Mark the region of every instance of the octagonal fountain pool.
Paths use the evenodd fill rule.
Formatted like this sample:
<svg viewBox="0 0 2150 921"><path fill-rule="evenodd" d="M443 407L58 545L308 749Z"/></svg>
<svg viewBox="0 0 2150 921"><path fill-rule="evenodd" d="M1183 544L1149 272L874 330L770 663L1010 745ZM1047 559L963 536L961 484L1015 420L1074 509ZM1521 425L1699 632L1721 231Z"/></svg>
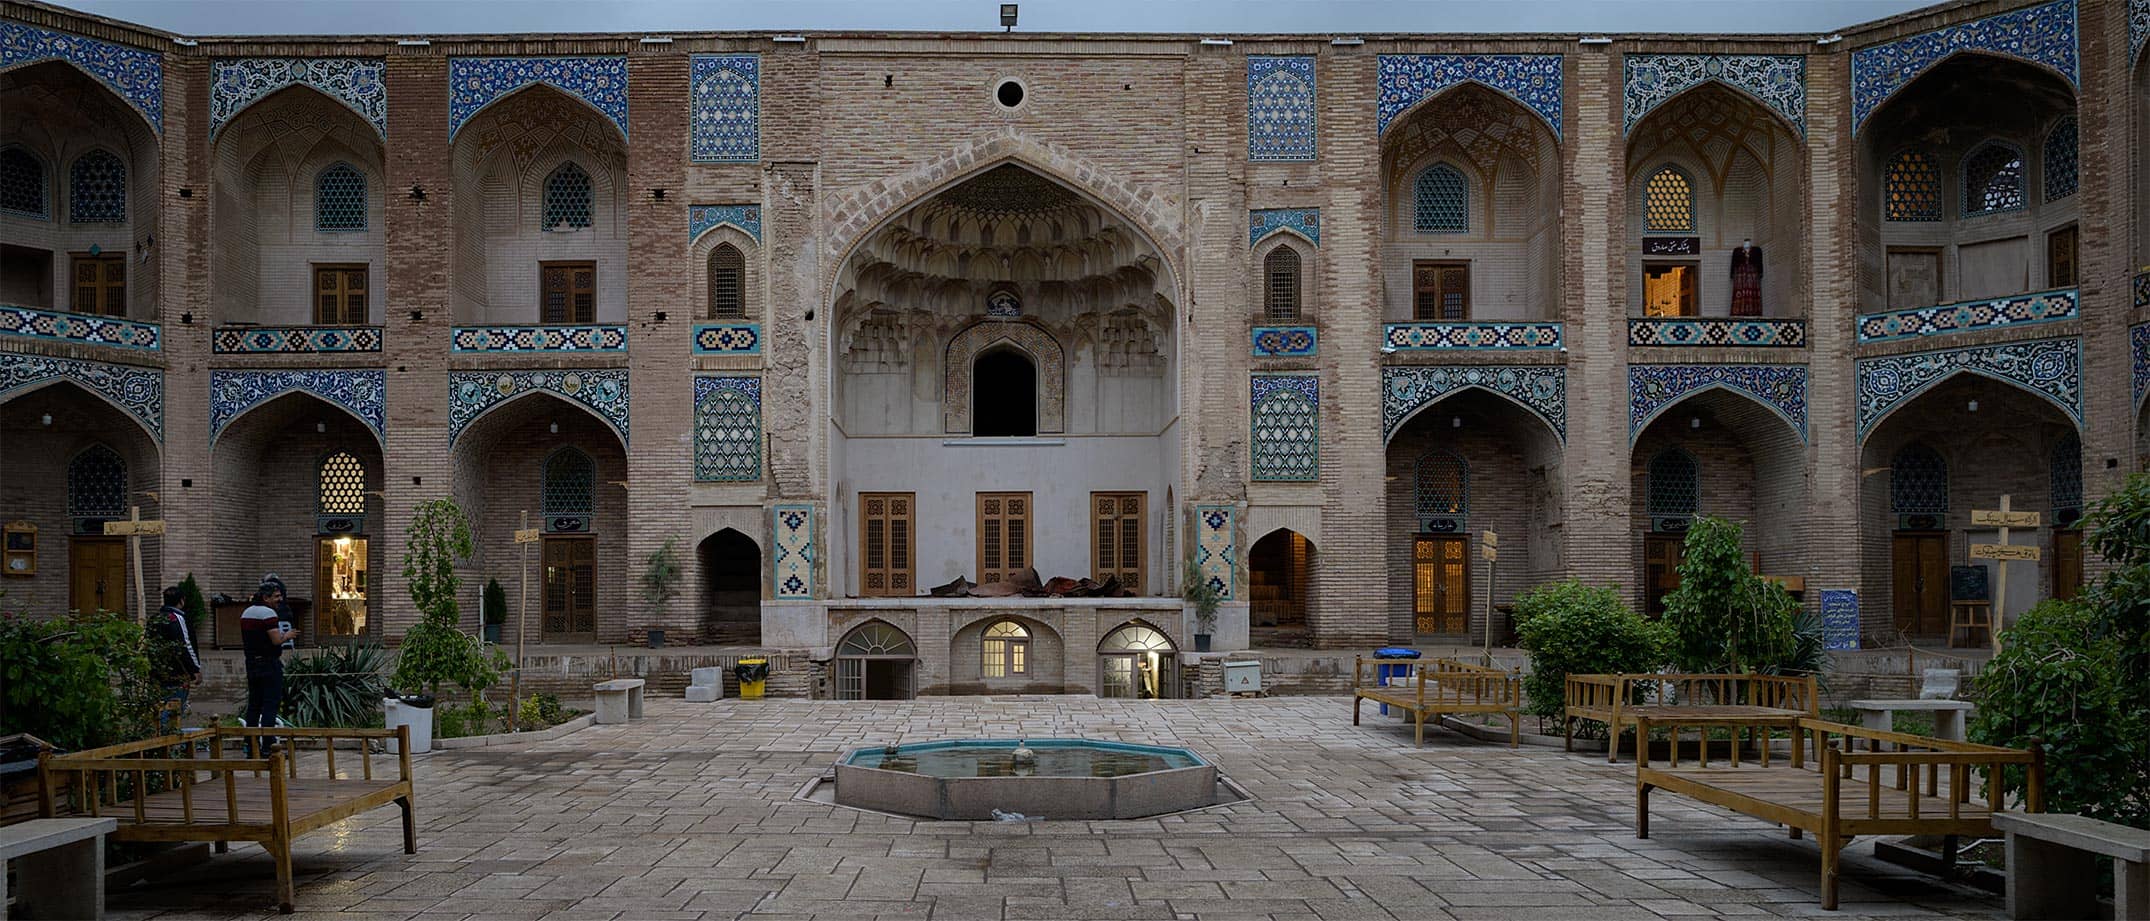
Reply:
<svg viewBox="0 0 2150 921"><path fill-rule="evenodd" d="M836 766L835 802L842 805L944 820L992 820L996 810L1037 819L1064 820L1130 819L1201 808L1219 802L1220 787L1215 767L1187 749L1076 739L956 740L860 749L848 753Z"/></svg>

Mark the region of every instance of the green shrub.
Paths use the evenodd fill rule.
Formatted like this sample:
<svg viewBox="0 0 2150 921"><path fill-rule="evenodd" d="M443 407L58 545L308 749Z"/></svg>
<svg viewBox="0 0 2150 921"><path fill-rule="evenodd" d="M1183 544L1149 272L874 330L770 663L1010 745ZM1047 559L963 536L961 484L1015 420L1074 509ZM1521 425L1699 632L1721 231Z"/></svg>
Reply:
<svg viewBox="0 0 2150 921"><path fill-rule="evenodd" d="M2118 641L2100 635L2100 614L2088 604L2050 599L2020 616L2003 634L2003 648L1978 675L1975 691L1978 707L1968 731L1973 741L2022 749L2037 741L2045 748L2044 802L2047 810L2079 813L2142 826L2147 817L2139 762L2142 705L2123 692ZM2022 772L2011 771L2004 787L2013 794L2022 793Z"/></svg>
<svg viewBox="0 0 2150 921"><path fill-rule="evenodd" d="M49 619L15 612L0 614L0 704L0 734L27 733L70 751L136 740L150 735L163 690L154 679L145 631L130 615L111 612L76 613Z"/></svg>
<svg viewBox="0 0 2150 921"><path fill-rule="evenodd" d="M519 712L520 731L532 731L546 729L565 721L569 716L557 695L541 693L523 699Z"/></svg>
<svg viewBox="0 0 2150 921"><path fill-rule="evenodd" d="M495 708L478 695L465 704L440 706L436 708L436 736L440 738L454 738L490 734L494 729L494 723L503 716L504 710Z"/></svg>
<svg viewBox="0 0 2150 921"><path fill-rule="evenodd" d="M1669 637L1665 628L1635 613L1613 588L1588 586L1574 580L1542 585L1516 600L1516 615L1521 646L1530 653L1531 670L1524 682L1528 712L1544 718L1558 718L1563 712L1565 679L1568 674L1628 673L1653 671L1663 666Z"/></svg>
<svg viewBox="0 0 2150 921"><path fill-rule="evenodd" d="M1812 642L1802 651L1800 604L1782 587L1751 572L1741 551L1742 526L1726 519L1703 516L1695 518L1684 540L1679 586L1664 597L1664 621L1672 631L1671 659L1683 671L1717 673L1815 671L1822 662L1818 620L1810 623Z"/></svg>
<svg viewBox="0 0 2150 921"><path fill-rule="evenodd" d="M182 606L187 619L189 633L198 648L205 640L201 625L207 622L211 614L211 609L194 575L190 572L178 585L183 595Z"/></svg>
<svg viewBox="0 0 2150 921"><path fill-rule="evenodd" d="M383 723L380 702L388 690L383 675L388 657L379 645L370 643L336 647L325 647L292 659L285 667L284 711L294 725L312 727L357 728L377 726Z"/></svg>

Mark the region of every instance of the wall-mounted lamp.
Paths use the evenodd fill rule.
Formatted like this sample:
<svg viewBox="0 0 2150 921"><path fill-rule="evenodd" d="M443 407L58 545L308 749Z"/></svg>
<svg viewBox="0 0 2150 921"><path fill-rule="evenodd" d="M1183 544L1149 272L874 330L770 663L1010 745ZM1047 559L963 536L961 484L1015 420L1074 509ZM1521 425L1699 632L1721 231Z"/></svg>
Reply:
<svg viewBox="0 0 2150 921"><path fill-rule="evenodd" d="M1702 426L1702 421L1698 415L1690 418L1690 428L1699 430Z"/></svg>
<svg viewBox="0 0 2150 921"><path fill-rule="evenodd" d="M1451 423L1452 428L1461 428L1463 424L1463 421L1460 416L1452 416Z"/></svg>
<svg viewBox="0 0 2150 921"><path fill-rule="evenodd" d="M559 434L559 424L555 421L548 424L549 433L554 434Z"/></svg>
<svg viewBox="0 0 2150 921"><path fill-rule="evenodd" d="M316 426L316 433L325 433L326 429L325 422L317 421Z"/></svg>
<svg viewBox="0 0 2150 921"><path fill-rule="evenodd" d="M46 413L41 416L40 422L42 426L49 427L53 424L53 418L50 413Z"/></svg>
<svg viewBox="0 0 2150 921"><path fill-rule="evenodd" d="M1974 399L1967 402L1966 411L1974 413L1978 411L1978 401Z"/></svg>
<svg viewBox="0 0 2150 921"><path fill-rule="evenodd" d="M1011 31L1017 24L1019 8L1018 4L1010 3L999 4L999 12L1000 24L1004 27L1004 31Z"/></svg>

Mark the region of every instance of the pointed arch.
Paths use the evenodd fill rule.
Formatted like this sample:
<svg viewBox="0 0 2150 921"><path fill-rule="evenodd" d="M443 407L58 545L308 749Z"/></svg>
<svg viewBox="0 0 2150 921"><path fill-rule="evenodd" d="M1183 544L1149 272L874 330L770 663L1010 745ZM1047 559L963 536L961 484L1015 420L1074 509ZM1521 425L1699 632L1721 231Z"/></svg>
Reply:
<svg viewBox="0 0 2150 921"><path fill-rule="evenodd" d="M1695 202L1697 191L1693 180L1684 169L1674 163L1664 163L1651 172L1644 186L1645 233L1691 234L1699 231Z"/></svg>
<svg viewBox="0 0 2150 921"><path fill-rule="evenodd" d="M333 408L359 422L385 451L384 416L385 372L375 371L266 372L214 371L211 377L212 412L210 442L212 450L223 434L248 415L294 394Z"/></svg>
<svg viewBox="0 0 2150 921"><path fill-rule="evenodd" d="M1177 645L1168 633L1145 618L1131 618L1106 631L1100 640L1097 649L1101 653L1111 651L1157 651L1171 653L1177 651Z"/></svg>
<svg viewBox="0 0 2150 921"><path fill-rule="evenodd" d="M748 301L745 255L729 240L718 242L710 251L706 262L707 282L707 318L712 320L733 319L744 319L747 315L746 305Z"/></svg>
<svg viewBox="0 0 2150 921"><path fill-rule="evenodd" d="M2011 141L2000 138L1987 138L1975 145L1964 155L1959 165L1960 188L1959 215L1964 218L2023 210L2028 204L2028 158L2023 148Z"/></svg>
<svg viewBox="0 0 2150 921"><path fill-rule="evenodd" d="M1973 375L1990 379L2035 396L2061 411L2079 433L2084 424L2078 407L2071 405L2056 395L2028 385L2021 381L1981 367L1963 367L1959 366L1896 395L1891 403L1877 414L1862 419L1859 438L1862 443L1876 432L1901 409L1916 402L1917 398L1939 385L1962 375Z"/></svg>
<svg viewBox="0 0 2150 921"><path fill-rule="evenodd" d="M1752 90L1717 76L1708 76L1669 95L1651 101L1641 109L1627 113L1624 121L1623 134L1629 134L1657 111L1691 94L1721 89L1729 91L1762 110L1795 138L1803 138L1806 134L1806 126L1786 112L1776 103L1762 97ZM1801 68L1803 80L1804 66L1802 62Z"/></svg>
<svg viewBox="0 0 2150 921"><path fill-rule="evenodd" d="M1491 395L1521 411L1542 426L1555 444L1563 444L1565 440L1564 428L1558 420L1564 419L1565 404L1564 397L1565 376L1561 369L1543 369L1557 374L1557 386L1562 391L1560 397L1549 407L1539 406L1500 388L1498 380L1490 382L1471 380L1426 396L1424 400L1399 412L1385 405L1384 417L1394 419L1393 424L1387 426L1384 436L1384 448L1417 417L1459 394L1471 391L1479 391ZM1400 388L1385 385L1385 403L1394 398ZM1553 380L1555 375L1548 375L1548 380Z"/></svg>
<svg viewBox="0 0 2150 921"><path fill-rule="evenodd" d="M1548 129L1557 146L1564 138L1559 118L1558 75L1561 64L1559 55L1538 56L1527 55L1520 58L1551 58L1554 75L1553 96L1543 104L1553 107L1553 114L1544 111L1541 106L1523 98L1512 90L1474 77L1465 77L1453 80L1435 91L1424 95L1391 113L1382 113L1377 134L1385 137L1392 128L1407 121L1439 99L1466 85L1474 85L1497 94L1529 112ZM1397 57L1419 57L1412 55L1381 55L1382 59ZM1452 57L1474 57L1466 54Z"/></svg>
<svg viewBox="0 0 2150 921"><path fill-rule="evenodd" d="M1732 378L1720 377L1680 393L1678 397L1655 406L1639 416L1631 412L1630 441L1631 447L1652 423L1669 412L1714 391L1722 391L1743 402L1750 403L1768 411L1771 416L1784 424L1792 437L1802 444L1806 442L1808 435L1804 418L1793 418L1767 390L1756 389L1757 382ZM1805 410L1803 387L1799 397L1798 409Z"/></svg>
<svg viewBox="0 0 2150 921"><path fill-rule="evenodd" d="M627 433L621 429L619 422L580 399L572 398L545 388L533 387L499 400L472 414L459 425L454 427L450 437L451 446L458 443L478 427L479 423L503 409L535 397L542 397L587 414L601 422L618 440L623 453L628 450L629 443Z"/></svg>
<svg viewBox="0 0 2150 921"><path fill-rule="evenodd" d="M56 376L46 377L8 388L4 366L0 368L0 405L49 387L64 386L96 399L125 415L147 435L154 450L161 453L163 445L161 427L162 412L161 375L144 369L129 369L128 380L115 381L115 392L109 393L68 377ZM143 403L130 407L123 397L138 396ZM144 392L152 386L157 390L154 395Z"/></svg>
<svg viewBox="0 0 2150 921"><path fill-rule="evenodd" d="M618 94L621 111L616 115L578 89L567 86L556 77L519 75L523 81L510 91L482 88L477 92L498 92L493 96L473 106L468 99L451 98L449 142L453 144L458 138L461 130L501 103L534 92L549 92L571 101L589 112L609 127L616 141L623 147L629 142L625 121L628 83L624 58L583 58L579 59L532 59L539 61L578 60L617 64L618 73L607 90ZM453 72L460 66L483 66L488 62L518 59L451 58L451 96L457 96L474 83L455 79ZM494 83L481 77L474 77L473 82L481 85Z"/></svg>
<svg viewBox="0 0 2150 921"><path fill-rule="evenodd" d="M86 78L140 118L153 137L162 137L162 77L160 56L154 53L78 36L44 33L63 38L63 44L71 50L87 45L107 50L115 73L107 75L57 53L32 54L0 64L0 75L45 64L60 65ZM134 80L144 84L131 92L121 84L121 80Z"/></svg>
<svg viewBox="0 0 2150 921"><path fill-rule="evenodd" d="M1293 324L1301 322L1303 316L1306 285L1302 266L1304 261L1296 247L1281 242L1270 248L1262 258L1262 278L1263 322L1274 324Z"/></svg>
<svg viewBox="0 0 2150 921"><path fill-rule="evenodd" d="M1865 124L1933 70L1957 58L1986 58L1994 61L2025 65L2064 82L2071 92L2080 92L2080 84L2074 74L2057 68L2052 63L2021 54L2009 53L1992 46L1955 48L1929 60L1909 64L1884 59L1896 44L1918 40L1922 36L1910 36L1895 43L1859 49L1852 54L1852 68L1854 109L1852 132L1855 137L1863 130ZM2073 19L2074 0L2058 0L2046 6L2067 6ZM1935 31L1946 31L1980 24L1986 20L1976 20ZM1888 84L1885 92L1875 94L1870 92L1884 82ZM2013 11L2018 14L2030 12L2040 8L2034 7ZM2073 67L2075 57L2071 50L2067 60ZM2072 28L2069 40L2071 45L2074 39Z"/></svg>
<svg viewBox="0 0 2150 921"><path fill-rule="evenodd" d="M1413 464L1413 506L1422 529L1433 530L1425 526L1433 520L1453 523L1453 530L1462 530L1469 517L1470 466L1460 453L1444 448L1437 448L1422 454Z"/></svg>
<svg viewBox="0 0 2150 921"><path fill-rule="evenodd" d="M0 145L0 211L41 220L52 220L51 193L51 173L44 158L21 144Z"/></svg>
<svg viewBox="0 0 2150 921"><path fill-rule="evenodd" d="M1037 367L1038 395L1037 431L1040 435L1064 432L1064 402L1065 358L1063 348L1047 329L1028 321L982 320L951 337L944 356L945 383L943 396L944 430L951 434L970 433L973 425L972 398L977 358L989 350L1002 347L1017 349L1027 355Z"/></svg>

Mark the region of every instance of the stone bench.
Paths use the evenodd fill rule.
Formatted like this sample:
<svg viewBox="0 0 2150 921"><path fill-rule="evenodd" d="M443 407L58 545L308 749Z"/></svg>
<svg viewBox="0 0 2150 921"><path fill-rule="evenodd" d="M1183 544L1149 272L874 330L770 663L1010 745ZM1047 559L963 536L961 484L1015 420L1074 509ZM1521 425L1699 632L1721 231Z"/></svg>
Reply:
<svg viewBox="0 0 2150 921"><path fill-rule="evenodd" d="M2150 832L2074 814L1995 812L1991 824L2006 835L2006 904L2012 919L2098 918L2096 855L2114 860L2114 921L2150 921Z"/></svg>
<svg viewBox="0 0 2150 921"><path fill-rule="evenodd" d="M104 838L118 829L116 818L40 818L0 828L0 911L4 911L8 899L5 864L14 860L21 884L17 916L100 919L104 918Z"/></svg>
<svg viewBox="0 0 2150 921"><path fill-rule="evenodd" d="M722 669L718 667L691 668L690 681L684 692L684 699L690 702L714 702L722 699Z"/></svg>
<svg viewBox="0 0 2150 921"><path fill-rule="evenodd" d="M1865 699L1850 701L1850 707L1858 712L1863 728L1893 732L1893 712L1898 711L1928 711L1933 716L1935 738L1953 741L1964 741L1966 714L1974 708L1973 704L1963 701L1939 699Z"/></svg>
<svg viewBox="0 0 2150 921"><path fill-rule="evenodd" d="M618 724L643 718L645 681L638 678L624 678L597 683L593 687L595 706L593 723L601 724Z"/></svg>

